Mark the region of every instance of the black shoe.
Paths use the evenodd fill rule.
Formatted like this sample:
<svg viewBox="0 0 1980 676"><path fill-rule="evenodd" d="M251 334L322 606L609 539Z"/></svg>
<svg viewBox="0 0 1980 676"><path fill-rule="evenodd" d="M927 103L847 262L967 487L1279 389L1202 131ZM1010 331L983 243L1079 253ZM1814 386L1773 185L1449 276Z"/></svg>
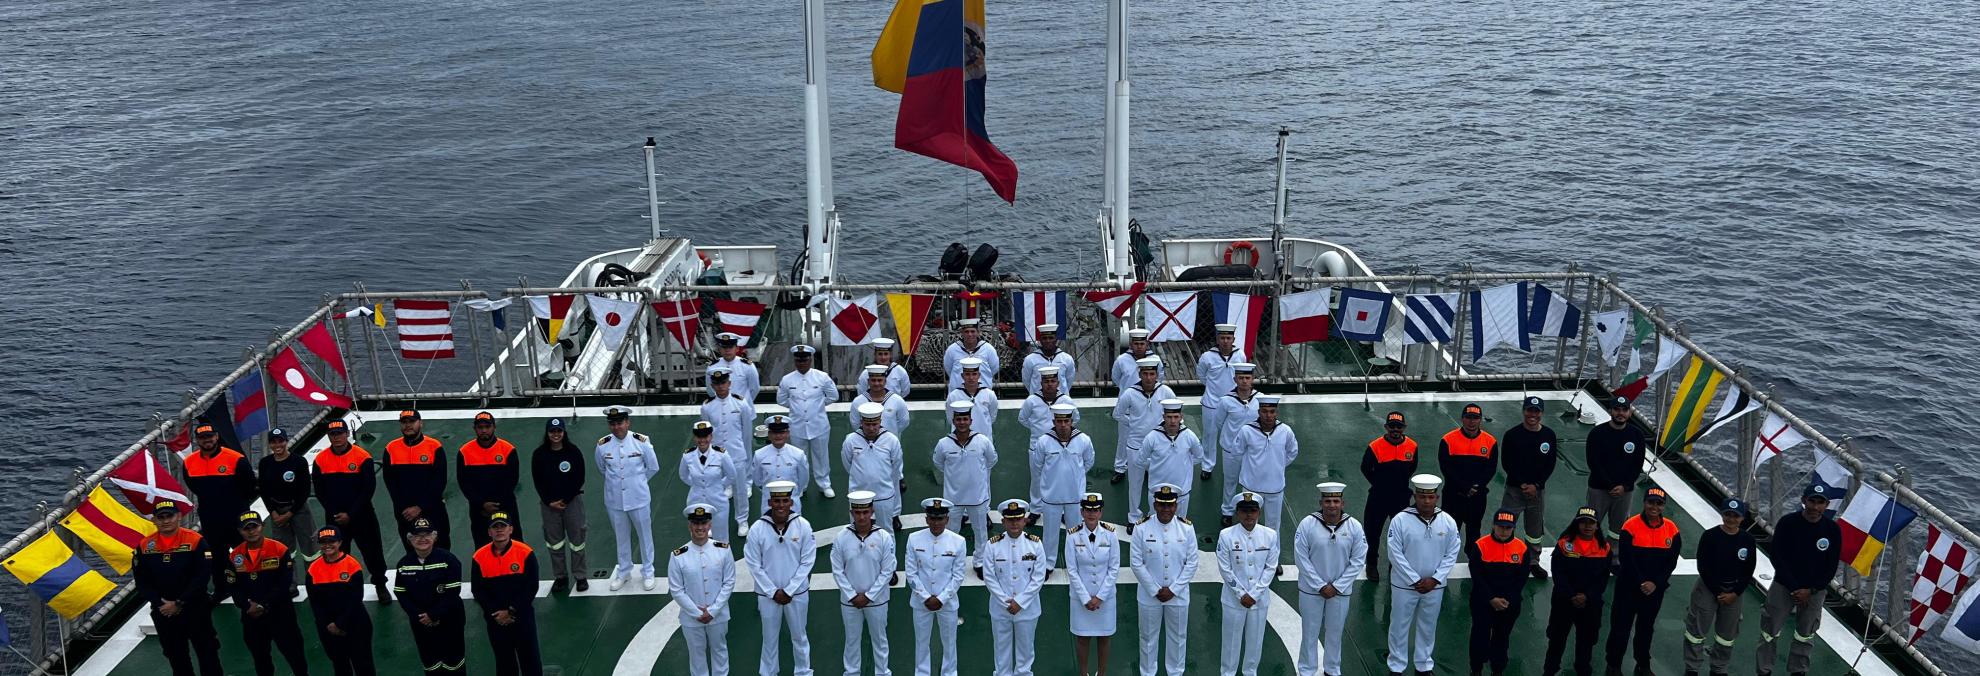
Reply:
<svg viewBox="0 0 1980 676"><path fill-rule="evenodd" d="M1126 478L1125 472L1117 471L1113 473L1109 483L1118 484L1124 481Z"/></svg>
<svg viewBox="0 0 1980 676"><path fill-rule="evenodd" d="M1027 518L1027 526L1034 526L1038 525L1042 515L1037 512L1032 512Z"/></svg>
<svg viewBox="0 0 1980 676"><path fill-rule="evenodd" d="M1537 565L1530 568L1533 579L1545 580L1549 578L1548 572L1543 568Z"/></svg>
<svg viewBox="0 0 1980 676"><path fill-rule="evenodd" d="M892 530L898 533L902 528L900 518L896 516L891 519L892 526Z"/></svg>
<svg viewBox="0 0 1980 676"><path fill-rule="evenodd" d="M1633 672L1633 676L1654 676L1654 673L1649 664L1642 663L1638 663Z"/></svg>
<svg viewBox="0 0 1980 676"><path fill-rule="evenodd" d="M378 601L380 605L390 605L393 599L388 586L382 583L375 585Z"/></svg>
<svg viewBox="0 0 1980 676"><path fill-rule="evenodd" d="M1474 668L1469 672L1470 676L1483 676L1483 670Z"/></svg>
<svg viewBox="0 0 1980 676"><path fill-rule="evenodd" d="M1698 672L1691 670L1687 670L1683 672L1684 676L1698 676Z"/></svg>
<svg viewBox="0 0 1980 676"><path fill-rule="evenodd" d="M1379 582L1380 576L1376 569L1371 566L1366 572L1368 579L1371 584Z"/></svg>
<svg viewBox="0 0 1980 676"><path fill-rule="evenodd" d="M589 581L581 577L575 581L575 590L578 592L585 592L589 590Z"/></svg>
<svg viewBox="0 0 1980 676"><path fill-rule="evenodd" d="M983 568L980 566L973 567L973 571L980 581L984 579L983 572Z"/></svg>
<svg viewBox="0 0 1980 676"><path fill-rule="evenodd" d="M569 579L560 577L554 580L550 592L552 594L561 594L566 592L569 587Z"/></svg>
<svg viewBox="0 0 1980 676"><path fill-rule="evenodd" d="M1605 667L1604 676L1622 676L1622 671L1620 665L1612 665Z"/></svg>
<svg viewBox="0 0 1980 676"><path fill-rule="evenodd" d="M899 585L900 583L900 574L897 570L892 576L890 586Z"/></svg>

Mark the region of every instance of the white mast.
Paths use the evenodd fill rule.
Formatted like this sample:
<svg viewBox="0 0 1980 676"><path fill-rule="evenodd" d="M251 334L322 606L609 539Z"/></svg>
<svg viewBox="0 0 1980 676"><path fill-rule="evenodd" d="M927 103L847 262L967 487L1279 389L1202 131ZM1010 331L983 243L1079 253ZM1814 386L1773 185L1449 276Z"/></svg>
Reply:
<svg viewBox="0 0 1980 676"><path fill-rule="evenodd" d="M826 282L834 274L838 223L832 181L831 153L829 135L829 101L826 66L823 0L804 0L805 68L805 151L807 194L807 225L805 282Z"/></svg>
<svg viewBox="0 0 1980 676"><path fill-rule="evenodd" d="M1116 281L1132 279L1134 269L1130 246L1129 175L1129 117L1130 83L1126 60L1128 24L1127 0L1110 0L1107 34L1107 124L1105 150L1107 162L1105 174L1106 192L1103 202L1105 213L1102 219L1107 227L1107 238L1111 247L1109 276Z"/></svg>

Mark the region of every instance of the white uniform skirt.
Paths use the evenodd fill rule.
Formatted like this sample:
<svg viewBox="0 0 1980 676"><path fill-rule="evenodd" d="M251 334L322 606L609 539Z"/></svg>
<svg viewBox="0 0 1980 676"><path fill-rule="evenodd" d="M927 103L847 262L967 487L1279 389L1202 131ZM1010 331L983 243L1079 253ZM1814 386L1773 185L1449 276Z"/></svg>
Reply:
<svg viewBox="0 0 1980 676"><path fill-rule="evenodd" d="M1091 598L1072 599L1070 623L1072 635L1083 637L1111 636L1116 633L1117 615L1115 605L1118 599L1117 594L1114 598L1106 599L1098 610L1086 610L1085 603Z"/></svg>

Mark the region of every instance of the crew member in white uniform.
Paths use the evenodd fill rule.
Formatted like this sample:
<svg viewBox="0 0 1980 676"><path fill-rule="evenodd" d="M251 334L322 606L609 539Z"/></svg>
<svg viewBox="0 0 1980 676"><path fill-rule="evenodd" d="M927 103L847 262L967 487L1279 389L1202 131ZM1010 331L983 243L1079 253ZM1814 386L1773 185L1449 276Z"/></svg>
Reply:
<svg viewBox="0 0 1980 676"><path fill-rule="evenodd" d="M1139 382L1119 393L1113 413L1118 432L1116 472L1126 468L1129 487L1129 522L1139 521L1142 517L1143 489L1148 467L1140 455L1141 445L1147 433L1159 427L1162 414L1160 401L1177 398L1172 389L1158 381L1161 363L1159 357L1149 356L1138 361Z"/></svg>
<svg viewBox="0 0 1980 676"><path fill-rule="evenodd" d="M1188 520L1177 515L1180 488L1172 484L1157 485L1152 496L1154 517L1137 522L1131 532L1130 565L1137 581L1139 644L1139 667L1141 676L1156 676L1160 643L1166 643L1167 649L1161 664L1166 676L1183 676L1187 650L1190 585L1199 564L1195 530Z"/></svg>
<svg viewBox="0 0 1980 676"><path fill-rule="evenodd" d="M1121 544L1114 527L1101 521L1103 498L1099 493L1085 493L1079 502L1081 523L1068 532L1064 551L1069 589L1070 629L1075 638L1076 655L1081 674L1105 674L1111 637L1116 631L1116 615L1115 604L1121 560ZM1097 668L1089 669L1091 648L1094 643L1098 644Z"/></svg>
<svg viewBox="0 0 1980 676"><path fill-rule="evenodd" d="M1065 381L1070 382L1076 372L1076 366L1073 354L1058 347L1058 336L1059 324L1042 324L1037 327L1039 335L1037 349L1024 357L1022 364L1022 377L1027 393L1039 393L1038 369L1045 366L1058 366Z"/></svg>
<svg viewBox="0 0 1980 676"><path fill-rule="evenodd" d="M1387 525L1386 546L1390 564L1391 601L1388 668L1398 673L1413 669L1418 672L1430 672L1435 666L1434 654L1437 621L1449 575L1462 548L1461 535L1456 521L1438 509L1441 477L1421 473L1410 480L1415 503L1391 518Z"/></svg>
<svg viewBox="0 0 1980 676"><path fill-rule="evenodd" d="M1001 361L994 346L989 343L980 340L979 319L966 318L955 321L959 331L959 340L952 342L944 351L943 362L948 389L953 390L962 387L961 361L967 358L978 358L985 370L983 386L992 387L995 375L1001 369Z"/></svg>
<svg viewBox="0 0 1980 676"><path fill-rule="evenodd" d="M1209 458L1205 452L1195 431L1186 428L1183 412L1184 400L1172 398L1161 400L1162 420L1161 426L1145 435L1141 445L1139 456L1146 468L1147 482L1151 485L1171 484L1180 488L1179 511L1186 514L1189 510L1191 479L1199 470L1207 477L1211 467Z"/></svg>
<svg viewBox="0 0 1980 676"><path fill-rule="evenodd" d="M659 461L646 435L630 432L630 409L616 406L605 409L607 422L611 433L599 439L594 450L594 460L602 480L604 503L614 534L617 558L610 589L616 592L628 583L634 571L632 544L637 536L641 554L640 563L644 589L651 590L657 587L652 539L650 479L660 472Z"/></svg>
<svg viewBox="0 0 1980 676"><path fill-rule="evenodd" d="M731 453L744 453L748 449L756 413L753 403L734 393L732 375L724 369L710 370L709 378L715 390L713 397L702 405L700 411L701 419L714 425L714 435L713 444Z"/></svg>
<svg viewBox="0 0 1980 676"><path fill-rule="evenodd" d="M884 408L878 404L869 402L860 405L856 413L861 418L858 427L843 439L841 453L843 462L848 470L848 489L866 491L874 495L873 509L879 522L899 531L898 518L901 512L901 485L904 475L904 454L898 437L883 427Z"/></svg>
<svg viewBox="0 0 1980 676"><path fill-rule="evenodd" d="M769 442L757 449L751 458L752 480L756 487L766 488L769 483L776 481L790 481L798 486L793 502L792 510L794 514L802 514L801 501L805 486L809 485L809 462L803 450L789 443L790 433L790 419L783 415L773 415L768 418L765 427ZM760 507L757 516L769 513L769 493L765 491L760 501Z"/></svg>
<svg viewBox="0 0 1980 676"><path fill-rule="evenodd" d="M742 338L736 334L728 332L721 332L716 335L717 348L721 356L708 366L705 378L707 389L710 395L714 395L715 390L711 376L714 370L721 369L729 371L733 385L732 392L753 403L761 389L759 369L748 360L740 343Z"/></svg>
<svg viewBox="0 0 1980 676"><path fill-rule="evenodd" d="M1298 439L1291 428L1278 422L1279 397L1275 395L1258 395L1258 419L1241 430L1235 438L1236 443L1224 457L1237 459L1236 467L1241 490L1258 494L1264 511L1263 522L1276 533L1282 521L1287 468L1299 455Z"/></svg>
<svg viewBox="0 0 1980 676"><path fill-rule="evenodd" d="M852 524L835 536L830 557L833 578L841 596L840 616L846 632L843 653L844 673L850 676L862 675L862 632L870 636L876 676L888 676L891 672L889 663L888 616L890 586L897 569L895 538L891 532L876 525L873 492L849 487L848 500Z"/></svg>
<svg viewBox="0 0 1980 676"><path fill-rule="evenodd" d="M693 446L684 452L678 464L678 476L688 489L687 504L706 503L716 506L717 517L714 526L714 538L727 542L730 538L729 519L734 518L738 532L748 525L746 465L724 448L712 444L713 425L706 421L697 421L692 428Z"/></svg>
<svg viewBox="0 0 1980 676"><path fill-rule="evenodd" d="M789 410L793 443L805 450L813 479L826 499L837 495L832 487L829 442L830 423L825 410L827 405L835 401L838 395L836 383L823 371L811 368L816 348L802 344L791 347L794 369L780 380L775 402Z"/></svg>
<svg viewBox="0 0 1980 676"><path fill-rule="evenodd" d="M1047 569L1056 568L1062 533L1079 523L1077 506L1086 494L1086 477L1094 462L1095 452L1089 436L1073 427L1077 409L1072 404L1058 404L1051 408L1054 420L1051 434L1034 438L1029 449L1031 474L1044 502L1040 506Z"/></svg>
<svg viewBox="0 0 1980 676"><path fill-rule="evenodd" d="M1261 495L1246 491L1237 496L1235 514L1238 522L1220 533L1217 546L1219 569L1223 583L1221 628L1222 634L1221 671L1225 676L1256 676L1261 655L1264 631L1273 595L1270 588L1279 570L1279 536L1273 528L1259 525Z"/></svg>
<svg viewBox="0 0 1980 676"><path fill-rule="evenodd" d="M781 480L766 486L771 506L770 513L751 524L745 545L745 560L754 581L762 627L762 656L759 662L761 676L776 676L780 673L779 638L784 629L788 629L791 638L794 675L805 676L812 674L807 627L810 581L817 550L812 528L807 520L791 511L796 484Z"/></svg>
<svg viewBox="0 0 1980 676"><path fill-rule="evenodd" d="M1249 361L1235 343L1236 326L1232 324L1215 324L1215 347L1199 356L1195 366L1195 372L1204 389L1200 404L1206 436L1203 440L1208 454L1217 459L1223 447L1220 432L1225 429L1220 399L1234 391L1234 365ZM1226 499L1235 492L1237 464L1226 449L1220 459L1225 468L1224 486Z"/></svg>
<svg viewBox="0 0 1980 676"><path fill-rule="evenodd" d="M1355 582L1360 576L1367 561L1368 543L1362 524L1346 513L1344 494L1347 485L1337 482L1318 483L1320 510L1301 519L1294 537L1294 555L1299 577L1299 612L1301 619L1301 642L1298 654L1297 673L1301 676L1342 676L1342 641Z"/></svg>
<svg viewBox="0 0 1980 676"><path fill-rule="evenodd" d="M1222 449L1222 458L1208 456L1212 463L1223 460L1227 469L1223 479L1221 513L1228 518L1232 512L1231 497L1239 490L1237 486L1240 472L1240 463L1234 459L1233 451L1236 438L1244 428L1256 420L1259 401L1256 391L1253 387L1255 366L1247 361L1230 364L1234 388L1232 392L1216 399L1223 424L1221 428L1206 428L1204 433L1217 435L1218 441L1214 448Z"/></svg>
<svg viewBox="0 0 1980 676"><path fill-rule="evenodd" d="M1129 342L1128 349L1116 357L1111 367L1110 374L1117 390L1124 390L1135 385L1139 381L1138 368L1138 361L1153 354L1148 338L1150 332L1144 328L1134 328L1127 331ZM1158 375L1162 380L1166 380L1166 366L1158 366Z"/></svg>
<svg viewBox="0 0 1980 676"><path fill-rule="evenodd" d="M964 579L967 562L967 542L959 535L946 529L949 520L950 502L942 498L931 498L921 501L928 529L913 532L908 538L904 564L912 604L915 644L916 676L933 675L931 656L931 631L939 628L943 662L940 674L944 676L958 676L956 641L958 591Z"/></svg>
<svg viewBox="0 0 1980 676"><path fill-rule="evenodd" d="M693 676L727 676L730 670L727 639L731 595L736 582L736 567L728 543L712 539L712 522L716 519L715 508L710 504L698 503L684 509L692 541L672 552L667 569L671 596L679 609L679 624L689 652L689 673Z"/></svg>
<svg viewBox="0 0 1980 676"><path fill-rule="evenodd" d="M854 396L848 408L848 416L852 426L857 427L859 423L858 411L862 404L870 402L883 405L883 427L897 435L904 434L910 422L910 411L903 394L888 390L887 366L872 364L864 368L864 381L866 388Z"/></svg>
<svg viewBox="0 0 1980 676"><path fill-rule="evenodd" d="M1031 676L1034 657L1034 648L1043 584L1049 570L1045 560L1045 547L1039 536L1024 532L1031 512L1026 501L1011 499L1000 503L1003 531L988 540L987 549L979 550L978 559L984 567L983 579L988 595L988 610L993 631L994 673L998 676Z"/></svg>
<svg viewBox="0 0 1980 676"><path fill-rule="evenodd" d="M1027 396L1019 410L1019 421L1027 430L1027 445L1034 443L1038 437L1050 435L1054 432L1052 410L1054 405L1062 402L1074 406L1073 421L1076 427L1081 417L1071 397L1062 393L1060 386L1060 366L1045 365L1038 368L1038 390ZM1030 478L1030 501L1035 505L1041 505L1045 502L1040 491L1041 478L1035 471Z"/></svg>
<svg viewBox="0 0 1980 676"><path fill-rule="evenodd" d="M962 386L949 392L946 400L951 404L960 401L969 402L973 408L974 429L987 438L994 439L994 424L1000 408L1000 403L982 371L985 363L975 358L964 358L960 363Z"/></svg>
<svg viewBox="0 0 1980 676"><path fill-rule="evenodd" d="M888 390L903 398L910 396L912 385L907 371L899 362L896 355L896 341L889 338L882 337L874 339L872 344L874 364L887 368L886 382Z"/></svg>
<svg viewBox="0 0 1980 676"><path fill-rule="evenodd" d="M973 431L972 417L973 407L968 401L951 401L949 407L952 426L955 432L938 440L933 450L933 462L943 478L943 496L954 509L962 512L973 533L976 551L980 552L987 543L989 532L989 484L991 472L998 460L997 451L988 438ZM981 561L976 564L980 575Z"/></svg>

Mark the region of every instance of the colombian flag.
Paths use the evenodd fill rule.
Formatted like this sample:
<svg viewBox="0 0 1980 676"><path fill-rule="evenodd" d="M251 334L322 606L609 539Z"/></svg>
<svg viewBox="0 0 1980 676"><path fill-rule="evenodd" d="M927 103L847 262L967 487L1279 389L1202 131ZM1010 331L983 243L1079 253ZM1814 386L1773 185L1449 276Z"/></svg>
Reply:
<svg viewBox="0 0 1980 676"><path fill-rule="evenodd" d="M0 564L29 587L36 596L66 618L73 620L91 608L116 588L115 584L89 567L68 547L59 540L54 532L49 532Z"/></svg>
<svg viewBox="0 0 1980 676"><path fill-rule="evenodd" d="M1861 482L1847 502L1839 521L1842 538L1840 559L1862 575L1871 576L1877 558L1894 535L1904 529L1917 515L1915 511L1905 507L1866 482Z"/></svg>
<svg viewBox="0 0 1980 676"><path fill-rule="evenodd" d="M902 94L896 128L895 147L980 172L999 197L1014 203L1018 171L1016 165L989 141L984 121L985 75L984 0L899 0L871 54L875 86Z"/></svg>
<svg viewBox="0 0 1980 676"><path fill-rule="evenodd" d="M120 574L129 573L134 550L140 545L144 537L157 531L152 523L117 502L99 485L88 496L72 513L62 519L61 524L85 543Z"/></svg>

